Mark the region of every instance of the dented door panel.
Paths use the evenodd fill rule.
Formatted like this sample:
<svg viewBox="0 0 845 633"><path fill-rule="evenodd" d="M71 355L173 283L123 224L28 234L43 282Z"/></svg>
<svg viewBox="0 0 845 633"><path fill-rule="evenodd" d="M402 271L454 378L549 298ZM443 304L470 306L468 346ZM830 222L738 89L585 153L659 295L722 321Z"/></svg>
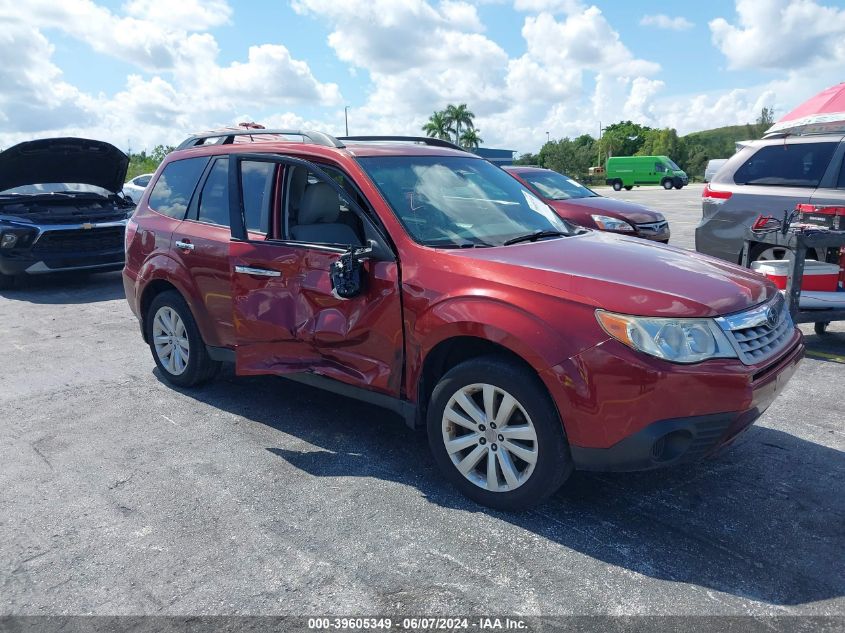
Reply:
<svg viewBox="0 0 845 633"><path fill-rule="evenodd" d="M365 262L366 287L361 295L351 299L342 299L333 293L329 273L331 265L341 254L338 250L276 242L232 242L230 248L233 283L233 303L236 334L236 372L241 375L293 373L307 371L395 396L399 395L402 377L402 328L397 265L393 262ZM280 272L277 278L234 273L237 265Z"/></svg>

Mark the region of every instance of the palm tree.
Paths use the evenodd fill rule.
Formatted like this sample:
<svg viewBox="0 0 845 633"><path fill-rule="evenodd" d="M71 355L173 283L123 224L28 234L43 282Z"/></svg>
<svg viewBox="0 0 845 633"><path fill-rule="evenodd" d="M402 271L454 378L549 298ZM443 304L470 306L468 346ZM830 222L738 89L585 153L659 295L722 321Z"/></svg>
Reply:
<svg viewBox="0 0 845 633"><path fill-rule="evenodd" d="M483 139L479 135L480 130L472 128L463 132L460 138L461 146L468 149L474 149L479 147L479 145L483 143Z"/></svg>
<svg viewBox="0 0 845 633"><path fill-rule="evenodd" d="M435 111L430 117L428 121L422 128L426 135L433 138L437 138L443 140L451 140L451 134L453 130L450 123L446 119L445 112L441 111Z"/></svg>
<svg viewBox="0 0 845 633"><path fill-rule="evenodd" d="M461 136L461 128L465 127L469 129L473 129L474 125L473 121L475 114L468 110L467 104L464 103L457 106L449 103L444 112L445 118L450 127L455 131L455 142L459 144Z"/></svg>

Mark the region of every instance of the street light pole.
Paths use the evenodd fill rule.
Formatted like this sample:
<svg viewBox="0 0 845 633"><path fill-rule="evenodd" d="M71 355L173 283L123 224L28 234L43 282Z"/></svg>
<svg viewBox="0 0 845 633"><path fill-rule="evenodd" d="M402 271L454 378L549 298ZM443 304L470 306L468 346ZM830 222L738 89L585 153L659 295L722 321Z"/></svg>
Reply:
<svg viewBox="0 0 845 633"><path fill-rule="evenodd" d="M345 135L347 136L349 135L348 120L348 110L350 106L345 106L344 110L345 124Z"/></svg>
<svg viewBox="0 0 845 633"><path fill-rule="evenodd" d="M546 131L547 137L547 143L551 142L550 141L550 132L548 131Z"/></svg>

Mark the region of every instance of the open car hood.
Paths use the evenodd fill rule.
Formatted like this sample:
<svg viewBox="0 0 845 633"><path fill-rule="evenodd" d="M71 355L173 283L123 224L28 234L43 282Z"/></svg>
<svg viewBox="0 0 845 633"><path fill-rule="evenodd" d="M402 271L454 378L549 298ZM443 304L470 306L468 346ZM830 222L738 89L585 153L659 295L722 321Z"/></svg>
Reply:
<svg viewBox="0 0 845 633"><path fill-rule="evenodd" d="M124 153L109 143L88 139L67 137L44 139L20 143L0 153L0 191L22 186L50 183L78 183L96 186L115 193L122 189L128 167L129 159Z"/></svg>

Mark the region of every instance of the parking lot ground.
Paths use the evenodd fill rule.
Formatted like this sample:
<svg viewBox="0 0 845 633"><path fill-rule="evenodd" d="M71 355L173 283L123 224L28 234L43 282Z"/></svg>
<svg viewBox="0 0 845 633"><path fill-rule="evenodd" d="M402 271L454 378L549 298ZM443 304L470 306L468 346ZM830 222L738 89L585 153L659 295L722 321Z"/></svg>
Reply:
<svg viewBox="0 0 845 633"><path fill-rule="evenodd" d="M27 288L0 292L0 409L0 614L625 614L845 615L845 435L843 395L845 380L845 326L836 323L824 339L803 328L812 351L778 400L734 446L714 460L663 471L632 474L575 474L562 490L535 511L510 515L478 507L451 490L436 472L422 433L408 430L396 417L379 409L276 378L235 378L229 370L215 382L195 390L178 391L162 382L123 297L119 274L36 279ZM665 209L678 245L692 245L684 236L700 214L692 187L680 191L634 190L620 195Z"/></svg>

